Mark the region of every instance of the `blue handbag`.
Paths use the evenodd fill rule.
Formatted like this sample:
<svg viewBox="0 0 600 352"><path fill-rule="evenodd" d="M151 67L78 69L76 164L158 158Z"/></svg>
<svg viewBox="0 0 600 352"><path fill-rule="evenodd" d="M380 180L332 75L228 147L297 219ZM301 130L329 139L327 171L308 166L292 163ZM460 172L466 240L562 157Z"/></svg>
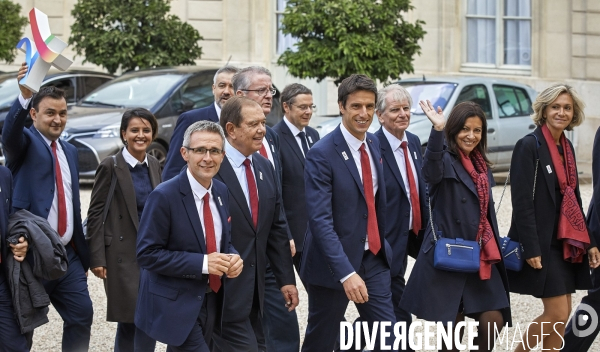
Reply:
<svg viewBox="0 0 600 352"><path fill-rule="evenodd" d="M478 242L461 238L452 239L443 237L442 232L438 230L438 236L436 236L436 232L434 227L431 206L431 200L428 199L430 222L433 238L435 243L434 256L434 268L446 271L468 273L474 273L479 271L480 265L480 246Z"/></svg>
<svg viewBox="0 0 600 352"><path fill-rule="evenodd" d="M515 271L519 271L523 268L524 259L521 246L519 242L513 241L508 237L503 237L500 244L503 258L505 266L507 270Z"/></svg>

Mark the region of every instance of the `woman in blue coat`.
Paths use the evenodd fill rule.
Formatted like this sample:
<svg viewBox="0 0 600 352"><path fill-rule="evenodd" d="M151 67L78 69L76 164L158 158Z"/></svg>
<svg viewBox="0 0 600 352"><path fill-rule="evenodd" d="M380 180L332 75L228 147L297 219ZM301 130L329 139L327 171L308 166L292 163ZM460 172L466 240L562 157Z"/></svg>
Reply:
<svg viewBox="0 0 600 352"><path fill-rule="evenodd" d="M472 102L464 102L455 106L446 122L440 107L436 111L430 101L421 101L420 105L433 125L424 158L423 176L430 188L433 225L438 234L446 238L461 238L481 243L480 268L477 273L459 273L434 268L434 251L435 241L430 222L426 230L422 247L407 284L400 306L423 320L457 324L467 316L479 322L478 336L473 341L480 351L491 351L494 346L494 328L500 332L503 325L511 323L509 296L506 274L500 250L497 223L494 210L491 188L493 179L486 153L486 117L480 106Z"/></svg>

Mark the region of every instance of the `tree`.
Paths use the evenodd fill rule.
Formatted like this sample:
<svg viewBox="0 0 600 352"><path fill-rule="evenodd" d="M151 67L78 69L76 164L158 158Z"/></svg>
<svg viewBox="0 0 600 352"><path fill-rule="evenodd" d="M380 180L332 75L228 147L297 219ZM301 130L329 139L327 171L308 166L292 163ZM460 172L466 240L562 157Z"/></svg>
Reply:
<svg viewBox="0 0 600 352"><path fill-rule="evenodd" d="M334 78L336 85L353 73L362 73L385 82L391 77L398 78L401 73L414 71L412 63L414 54L420 54L420 47L417 42L424 37L425 32L421 26L426 23L418 19L414 24L404 20L402 14L413 8L408 0L289 0L283 15L282 27L283 34L289 34L298 39L295 50L288 48L278 59L278 64L286 66L293 76L301 78L316 78L320 81L327 77Z"/></svg>
<svg viewBox="0 0 600 352"><path fill-rule="evenodd" d="M177 65L192 65L203 53L197 42L203 39L195 28L173 15L168 15L170 8L169 0L79 0L70 14L76 19L71 28L70 42L77 54L85 58L83 62L88 62L102 66L112 74L120 67L125 71L140 68Z"/></svg>
<svg viewBox="0 0 600 352"><path fill-rule="evenodd" d="M23 35L23 28L28 22L27 17L20 16L21 6L13 3L9 0L0 0L0 60L10 63L15 59L16 53L16 46Z"/></svg>

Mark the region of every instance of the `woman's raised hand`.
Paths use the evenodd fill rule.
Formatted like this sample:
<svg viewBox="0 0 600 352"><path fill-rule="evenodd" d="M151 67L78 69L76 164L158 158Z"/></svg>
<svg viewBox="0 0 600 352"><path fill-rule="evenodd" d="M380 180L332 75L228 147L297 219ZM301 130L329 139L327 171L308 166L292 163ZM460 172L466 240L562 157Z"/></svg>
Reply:
<svg viewBox="0 0 600 352"><path fill-rule="evenodd" d="M419 104L421 108L428 118L432 123L435 130L440 131L444 130L445 122L445 118L443 114L443 110L438 106L437 110L433 107L432 103L428 100L425 101L421 100Z"/></svg>

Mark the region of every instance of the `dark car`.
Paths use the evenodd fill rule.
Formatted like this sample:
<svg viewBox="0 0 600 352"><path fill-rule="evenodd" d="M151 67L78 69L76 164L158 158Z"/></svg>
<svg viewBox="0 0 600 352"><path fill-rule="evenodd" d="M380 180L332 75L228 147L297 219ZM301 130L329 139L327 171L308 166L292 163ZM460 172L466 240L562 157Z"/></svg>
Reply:
<svg viewBox="0 0 600 352"><path fill-rule="evenodd" d="M67 105L74 105L84 96L108 81L112 80L116 76L105 73L81 70L59 71L55 70L51 70L46 76L41 86L55 86L65 90L67 97ZM17 76L17 72L0 74L0 136L5 118L12 105L19 94L19 89L16 82ZM29 117L25 126L29 127L32 122ZM4 157L0 154L0 164L4 164Z"/></svg>
<svg viewBox="0 0 600 352"><path fill-rule="evenodd" d="M171 137L179 115L183 112L207 106L215 102L212 92L213 79L217 69L193 66L151 69L127 73L102 86L82 99L79 103L69 109L67 124L61 138L76 146L78 150L80 179L93 179L97 167L104 158L117 153L123 146L120 136L120 123L123 112L130 108L142 107L151 111L158 119L158 134L156 139L148 148L148 153L154 156L164 165ZM283 119L277 92L274 97L272 111L266 120L272 125Z"/></svg>

